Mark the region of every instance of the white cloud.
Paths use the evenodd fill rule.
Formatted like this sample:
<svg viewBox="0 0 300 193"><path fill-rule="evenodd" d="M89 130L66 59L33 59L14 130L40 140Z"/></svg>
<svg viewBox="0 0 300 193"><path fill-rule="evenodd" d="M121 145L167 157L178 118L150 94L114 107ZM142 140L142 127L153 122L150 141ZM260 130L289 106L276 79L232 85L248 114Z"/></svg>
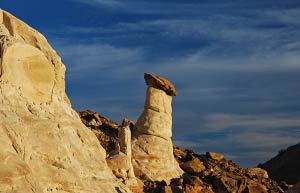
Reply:
<svg viewBox="0 0 300 193"><path fill-rule="evenodd" d="M254 166L261 162L264 162L276 155L280 149L299 143L300 133L300 116L290 114L292 113L282 114L271 114L259 115L251 114L247 115L227 114L213 114L205 116L200 123L194 123L194 128L192 128L192 132L188 132L191 138L188 137L182 140L179 140L178 146L184 148L191 148L201 153L208 151L215 151L226 155L227 158L235 161L245 167ZM185 135L175 135L181 138Z"/></svg>
<svg viewBox="0 0 300 193"><path fill-rule="evenodd" d="M264 12L260 13L267 17L274 19L277 21L279 21L285 24L300 25L300 22L298 18L300 17L300 8L298 7L294 7L296 8L286 9L278 9L268 10Z"/></svg>
<svg viewBox="0 0 300 193"><path fill-rule="evenodd" d="M256 132L254 131L248 130L246 132L234 135L231 139L233 141L237 144L241 145L241 146L254 149L257 148L261 150L265 149L265 150L269 149L286 147L300 142L299 141L300 134L295 133L292 135L282 135L280 132L278 133L270 131L269 133ZM277 149L278 152L281 149Z"/></svg>
<svg viewBox="0 0 300 193"><path fill-rule="evenodd" d="M168 19L142 20L130 23L123 22L114 24L110 26L102 27L87 27L69 26L60 30L65 33L75 33L85 34L88 38L88 34L99 34L101 45L85 44L71 46L76 48L65 47L69 50L76 52L75 48L80 49L89 53L96 53L90 58L95 58L96 61L100 61L104 58L103 63L109 65L122 61L125 63L147 63L147 58L143 58L141 51L142 47L131 48L121 47L117 48L115 44L119 44L109 42L109 38L120 39L132 38L141 36L150 37L181 39L190 38L200 41L209 41L210 45L193 45L195 48L181 55L170 57L167 56L161 57L152 56L159 67L159 71L170 71L171 65L174 73L186 72L187 73L196 73L200 71L211 70L223 72L233 71L234 72L244 71L251 72L274 71L287 71L300 70L300 42L297 38L300 34L299 29L287 27L280 28L256 27L272 22L276 23L281 22L287 26L291 25L293 16L289 19L279 19L285 17L281 15L295 15L297 11L291 10L285 10L284 14L278 11L266 11L266 13L256 13L258 18L262 20L232 15L224 13L211 15L207 18L198 17L192 18L188 17L184 19L180 18L172 17ZM122 2L118 1L93 0L96 3L107 3L111 4ZM142 43L138 46L152 47L155 49L155 43L148 45ZM107 42L101 37L103 33L110 35ZM104 53L97 56L96 49ZM133 62L135 57L140 57L138 62ZM92 65L93 61L85 61ZM132 3L129 2L123 3L127 5ZM180 50L180 45L176 48ZM155 66L150 68L155 70ZM139 3L147 3L143 1ZM159 7L157 3L154 5Z"/></svg>
<svg viewBox="0 0 300 193"><path fill-rule="evenodd" d="M292 127L300 127L300 117L298 116L292 116L291 114L283 115L273 115L249 115L227 114L212 114L210 115L206 115L204 119L206 123L204 126L207 130L214 131L223 130L227 128L234 127L240 127L241 129L246 128L250 128L254 130L269 129L283 128Z"/></svg>
<svg viewBox="0 0 300 193"><path fill-rule="evenodd" d="M68 67L68 75L75 79L82 78L82 76L94 76L108 69L118 74L128 74L135 72L137 64L141 63L143 55L143 49L139 48L123 48L101 43L85 44L80 43L76 44L62 41L58 42L53 41L53 43L62 57ZM83 75L79 77L78 75Z"/></svg>
<svg viewBox="0 0 300 193"><path fill-rule="evenodd" d="M119 1L115 0L71 0L74 1L82 3L92 5L90 6L99 5L110 6L112 7L124 5Z"/></svg>
<svg viewBox="0 0 300 193"><path fill-rule="evenodd" d="M193 140L174 140L175 144L184 148L191 148L220 151L232 158L242 160L253 159L253 163L266 160L275 154L280 149L299 142L299 129L294 133L289 133L281 128L300 127L300 117L290 108L286 114L269 114L259 115L251 114L243 115L231 113L221 113L209 114L203 117L200 105L204 97L227 103L224 98L229 96L232 101L241 100L246 92L237 93L234 85L217 85L214 81L219 78L226 80L225 73L242 77L244 72L263 75L272 72L279 73L284 71L289 72L298 72L300 68L300 32L298 28L300 13L297 9L268 11L260 10L246 13L252 13L254 17L246 17L234 15L230 11L226 13L210 14L204 13L201 17L199 5L155 3L142 1L135 3L126 1L86 0L75 0L87 4L106 6L136 13L150 14L159 14L159 18L154 20L138 19L132 23L120 22L103 27L77 27L71 26L61 29L61 33L72 35L77 34L84 35L89 41L80 40L80 42L62 41L54 43L68 66L69 78L83 81L90 77L100 77L94 81L105 82L115 81L115 84L106 84L117 89L123 86L122 80L132 78L140 80L133 89L145 89L141 74L145 71L160 75L181 83L181 90L178 99L182 102L192 102L192 106L186 106L187 109L175 109L178 113L178 122L193 121L193 123L185 123L191 128L177 128L178 136L184 136L192 130L195 134L230 132L222 138L209 137L205 139ZM112 117L128 116L136 118L140 112L136 107L114 104L121 101L134 103L138 101L142 107L143 97L135 98L133 93L129 90L125 95L115 92L121 97L114 97L107 93L102 96L96 95L81 98L82 106L90 106L94 109L109 114L108 118ZM264 94L270 97L262 102L253 98L238 104L245 107L248 102L251 109L266 110L265 106L277 107L277 101L273 100L271 89L277 89L286 92L289 85L275 85L281 81L274 77L273 87ZM167 55L152 55L160 39L169 38L170 43L175 43L174 52L180 48L183 53L171 57ZM153 43L147 40L147 45L139 39L136 47L130 47L125 44L119 44L118 40L135 41L135 37L154 39ZM190 40L194 40L193 48L184 53L185 48L181 48L177 40ZM200 76L208 72L214 76L207 80ZM230 107L230 109L217 109L222 112L239 107ZM199 83L203 82L207 85L203 89ZM246 152L235 151L236 147L241 149ZM229 132L231 127L235 127L235 131ZM164 17L167 13L173 17ZM130 95L136 101L130 100ZM93 103L95 98L100 99ZM216 105L211 102L212 108ZM257 97L261 93L255 93Z"/></svg>
<svg viewBox="0 0 300 193"><path fill-rule="evenodd" d="M255 166L259 163L262 163L275 156L279 150L295 144L299 143L300 133L290 133L286 130L284 135L283 133L274 131L264 132L263 133L264 129L259 130L255 129L253 130L245 128L241 128L240 131L231 132L227 132L227 134L222 137L218 137L218 139L210 138L202 138L190 140L184 140L178 145L183 144L182 148L191 148L200 153L208 151L213 151L218 152L225 155L227 159L231 159L244 167L251 167ZM196 134L194 131L194 136L201 136L201 133Z"/></svg>

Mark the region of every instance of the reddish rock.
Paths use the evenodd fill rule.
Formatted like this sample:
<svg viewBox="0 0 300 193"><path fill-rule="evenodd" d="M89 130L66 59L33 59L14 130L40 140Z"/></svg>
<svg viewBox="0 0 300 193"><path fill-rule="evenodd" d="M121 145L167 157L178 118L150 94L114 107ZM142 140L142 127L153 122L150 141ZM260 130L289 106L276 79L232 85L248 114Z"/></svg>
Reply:
<svg viewBox="0 0 300 193"><path fill-rule="evenodd" d="M207 152L206 154L208 157L217 161L222 161L220 160L224 159L224 155L218 153L212 152Z"/></svg>
<svg viewBox="0 0 300 193"><path fill-rule="evenodd" d="M166 79L162 77L153 75L146 73L144 73L144 78L146 82L147 86L151 86L155 88L160 89L164 91L169 95L172 96L176 96L177 94L177 92L174 86L171 82Z"/></svg>
<svg viewBox="0 0 300 193"><path fill-rule="evenodd" d="M204 169L205 171L205 166L203 164L198 158L195 158L190 161L188 161L180 165L181 168L188 173L195 174L202 172Z"/></svg>
<svg viewBox="0 0 300 193"><path fill-rule="evenodd" d="M254 175L260 178L269 178L269 176L266 170L259 168L249 168L248 167L247 172L249 172L250 175Z"/></svg>
<svg viewBox="0 0 300 193"><path fill-rule="evenodd" d="M78 113L82 121L86 126L90 128L97 137L100 143L104 148L106 150L107 154L112 154L117 153L115 152L119 150L118 143L118 132L119 128L118 123L117 123L106 118L102 116L97 113L90 110L84 110L86 111L78 112Z"/></svg>
<svg viewBox="0 0 300 193"><path fill-rule="evenodd" d="M265 187L260 184L256 183L254 183L247 185L247 186L244 192L242 193L268 193L267 189L265 188L267 187Z"/></svg>
<svg viewBox="0 0 300 193"><path fill-rule="evenodd" d="M267 173L265 170L258 168L242 168L230 160L228 160L221 154L209 152L204 155L200 155L191 150L183 150L174 146L173 151L174 157L184 171L183 178L172 179L170 184L165 181L143 181L143 189L142 186L131 187L131 190L136 193L140 193L142 191L145 193L181 192L188 193L234 193L232 192L241 193L282 193L284 192L280 186L274 181L269 178ZM106 124L106 130L102 127L103 123L99 126L90 126L97 136L101 144L104 144L104 146L107 151L112 151L106 144L110 139L110 142L117 143L119 129L116 129L112 123L112 127ZM134 129L134 122L127 120L123 120L123 125ZM297 193L297 186L296 186L287 193ZM101 116L100 117L101 122L104 122ZM97 120L94 115L93 113L93 119ZM107 119L106 123L110 123L111 122ZM88 123L85 119L83 122ZM89 113L84 114L89 116Z"/></svg>

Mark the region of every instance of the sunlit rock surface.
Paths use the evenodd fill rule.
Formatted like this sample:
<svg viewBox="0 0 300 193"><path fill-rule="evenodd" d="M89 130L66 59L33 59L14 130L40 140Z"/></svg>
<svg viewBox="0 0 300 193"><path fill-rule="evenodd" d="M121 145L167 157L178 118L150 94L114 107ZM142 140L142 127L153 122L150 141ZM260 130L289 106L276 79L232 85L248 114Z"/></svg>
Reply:
<svg viewBox="0 0 300 193"><path fill-rule="evenodd" d="M140 116L136 124L136 128L133 134L132 144L133 168L134 166L135 175L142 179L154 181L159 181L163 180L167 182L173 178L179 178L183 173L173 155L173 145L171 140L172 132L172 96L176 95L176 91L173 85L167 80L161 77L151 75L145 73L144 77L147 85L148 86L146 94L146 98L143 112Z"/></svg>
<svg viewBox="0 0 300 193"><path fill-rule="evenodd" d="M114 177L105 160L106 153L99 143L95 135L82 124L77 113L73 110L65 93L65 82L64 78L65 68L60 58L41 34L5 11L0 10L0 112L0 192L28 193L65 192L87 193L106 192L127 192Z"/></svg>

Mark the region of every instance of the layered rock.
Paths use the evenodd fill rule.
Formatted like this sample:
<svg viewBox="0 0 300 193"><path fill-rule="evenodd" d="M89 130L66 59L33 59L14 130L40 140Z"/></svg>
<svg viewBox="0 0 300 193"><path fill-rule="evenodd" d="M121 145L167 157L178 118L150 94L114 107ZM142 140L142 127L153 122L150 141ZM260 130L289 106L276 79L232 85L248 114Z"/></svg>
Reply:
<svg viewBox="0 0 300 193"><path fill-rule="evenodd" d="M83 125L77 113L73 110L65 93L65 82L64 78L65 68L60 58L41 34L5 11L0 10L0 48L1 53L0 66L0 147L0 192L6 192L25 193L68 192L88 193L99 192L130 192L119 183L113 175L105 160L106 154L93 133Z"/></svg>
<svg viewBox="0 0 300 193"><path fill-rule="evenodd" d="M146 180L154 181L158 180L159 181L164 180L168 182L173 178L181 177L182 171L173 156L173 147L171 139L172 133L172 96L176 96L176 91L173 85L167 80L161 77L151 75L145 73L144 77L147 85L146 99L143 112L136 123L132 141L132 147L133 165L135 173L139 178Z"/></svg>

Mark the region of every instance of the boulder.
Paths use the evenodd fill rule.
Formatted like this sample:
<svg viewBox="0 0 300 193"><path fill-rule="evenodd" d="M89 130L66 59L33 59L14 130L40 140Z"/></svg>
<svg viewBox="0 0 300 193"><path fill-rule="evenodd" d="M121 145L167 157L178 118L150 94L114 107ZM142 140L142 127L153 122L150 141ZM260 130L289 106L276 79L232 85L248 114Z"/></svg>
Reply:
<svg viewBox="0 0 300 193"><path fill-rule="evenodd" d="M259 168L249 168L247 169L250 175L255 175L260 178L265 178L265 179L269 178L269 176L266 170Z"/></svg>
<svg viewBox="0 0 300 193"><path fill-rule="evenodd" d="M172 96L176 96L177 94L177 92L173 84L166 79L162 77L153 75L146 73L144 75L145 82L146 80L146 85L152 87L157 88L157 89L165 91L168 95Z"/></svg>
<svg viewBox="0 0 300 193"><path fill-rule="evenodd" d="M113 155L108 158L107 161L108 166L111 168L115 176L122 179L123 183L124 181L124 184L128 177L128 172L130 168L131 163L127 158L127 156L123 153L118 153L120 154Z"/></svg>
<svg viewBox="0 0 300 193"><path fill-rule="evenodd" d="M204 185L203 181L197 176L184 175L184 192L187 193L213 193L212 189Z"/></svg>
<svg viewBox="0 0 300 193"><path fill-rule="evenodd" d="M105 160L106 154L93 133L83 125L78 115L72 108L69 100L65 92L65 67L60 58L48 43L44 36L7 12L0 10L0 137L0 192L24 193L71 192L87 192L91 193L102 192L130 192L127 188L117 181Z"/></svg>
<svg viewBox="0 0 300 193"><path fill-rule="evenodd" d="M218 161L222 161L220 160L224 159L224 155L214 152L207 152L207 156L212 159Z"/></svg>
<svg viewBox="0 0 300 193"><path fill-rule="evenodd" d="M121 180L122 182L128 186L138 186L137 181L133 172L132 164L131 161L128 156L121 152L119 152L119 153L108 158L107 161L108 165L112 170L115 176Z"/></svg>
<svg viewBox="0 0 300 193"><path fill-rule="evenodd" d="M203 164L198 158L195 158L190 161L185 162L179 166L183 169L183 170L191 174L196 174L201 172L205 170L205 166Z"/></svg>
<svg viewBox="0 0 300 193"><path fill-rule="evenodd" d="M251 183L249 184L248 184L243 193L268 193L268 190L262 185L258 183Z"/></svg>
<svg viewBox="0 0 300 193"><path fill-rule="evenodd" d="M214 190L217 192L226 192L230 193L235 192L239 193L243 192L246 186L246 180L245 178L234 175L230 175L229 173L222 173L214 179L213 184L216 188Z"/></svg>
<svg viewBox="0 0 300 193"><path fill-rule="evenodd" d="M284 192L280 185L279 185L273 180L269 178L265 170L258 168L241 168L231 160L227 160L223 155L215 153L198 154L191 150L183 150L177 147L173 149L175 157L179 163L181 168L186 172L183 176L183 185L185 193L194 192L222 192L251 193L265 192L280 193ZM203 170L199 172L196 172L191 169L187 169L186 166L191 164L194 160L198 160L202 163L194 164L194 166L198 165L205 166Z"/></svg>

